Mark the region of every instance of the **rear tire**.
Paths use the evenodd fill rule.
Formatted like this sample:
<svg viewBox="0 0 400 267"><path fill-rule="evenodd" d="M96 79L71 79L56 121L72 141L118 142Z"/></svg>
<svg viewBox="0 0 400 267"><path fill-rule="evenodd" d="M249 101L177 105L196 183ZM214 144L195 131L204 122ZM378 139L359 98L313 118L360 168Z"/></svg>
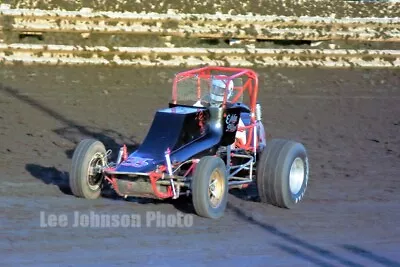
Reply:
<svg viewBox="0 0 400 267"><path fill-rule="evenodd" d="M103 144L99 141L91 139L85 139L80 142L76 148L73 155L69 180L71 191L75 196L88 199L95 199L100 196L104 177L103 173L92 170L95 168L99 169L107 164L106 150Z"/></svg>
<svg viewBox="0 0 400 267"><path fill-rule="evenodd" d="M281 208L292 208L302 200L306 191L309 177L309 164L307 152L304 146L300 143L292 141L280 139L274 139L269 142L259 158L257 169L257 187L261 202L268 203Z"/></svg>
<svg viewBox="0 0 400 267"><path fill-rule="evenodd" d="M192 179L192 199L195 211L200 216L213 219L217 219L223 216L227 205L228 195L228 181L226 173L226 167L224 161L218 157L208 156L204 156L199 162L196 167L196 169Z"/></svg>

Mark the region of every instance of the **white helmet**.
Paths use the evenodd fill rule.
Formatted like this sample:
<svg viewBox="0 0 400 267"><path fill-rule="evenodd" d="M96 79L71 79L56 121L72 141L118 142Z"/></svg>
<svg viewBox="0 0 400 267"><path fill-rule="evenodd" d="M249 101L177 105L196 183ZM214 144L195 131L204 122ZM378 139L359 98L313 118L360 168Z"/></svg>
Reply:
<svg viewBox="0 0 400 267"><path fill-rule="evenodd" d="M224 94L227 86L227 99L229 99L233 91L233 89L234 85L232 80L225 80L217 79L213 79L211 86L210 95L211 100L218 103L222 103L224 98Z"/></svg>

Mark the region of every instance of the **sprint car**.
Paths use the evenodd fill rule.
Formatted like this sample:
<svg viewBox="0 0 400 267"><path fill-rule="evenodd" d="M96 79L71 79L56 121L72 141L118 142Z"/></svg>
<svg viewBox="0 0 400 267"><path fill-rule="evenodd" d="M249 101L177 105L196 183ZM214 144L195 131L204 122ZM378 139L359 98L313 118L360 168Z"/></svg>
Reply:
<svg viewBox="0 0 400 267"><path fill-rule="evenodd" d="M256 186L260 201L282 208L292 208L302 200L306 191L309 175L309 162L307 152L303 144L292 140L278 139L267 140L262 120L261 106L257 101L259 90L257 73L250 69L212 66L208 66L179 72L175 75L172 88L172 97L167 106L156 111L150 129L140 146L133 151L128 151L125 144L121 145L117 158L113 163L110 159L110 153L100 141L93 139L84 139L75 147L70 172L70 185L72 193L79 198L94 199L100 197L104 184L109 183L114 191L122 197L140 197L157 199L178 198L185 195L191 200L196 214L205 218L217 219L223 216L227 206L228 193L231 188L244 188L253 182ZM219 87L219 102L212 101L213 86L218 83L227 85Z"/></svg>

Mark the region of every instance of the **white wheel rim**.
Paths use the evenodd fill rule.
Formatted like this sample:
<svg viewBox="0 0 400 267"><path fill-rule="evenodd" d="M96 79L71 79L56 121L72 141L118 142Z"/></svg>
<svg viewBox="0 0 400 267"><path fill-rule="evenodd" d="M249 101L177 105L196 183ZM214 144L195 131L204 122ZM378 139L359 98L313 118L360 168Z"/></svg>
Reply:
<svg viewBox="0 0 400 267"><path fill-rule="evenodd" d="M94 170L94 167L102 167L105 165L104 158L102 154L98 152L94 155L89 163L88 172L87 182L90 189L94 191L98 189L100 187L100 183L98 183L94 185L91 184L89 180L93 175L99 175L98 173L96 174ZM93 166L93 164L95 161L95 166ZM100 161L100 165L99 163Z"/></svg>
<svg viewBox="0 0 400 267"><path fill-rule="evenodd" d="M305 177L305 166L304 162L301 158L297 157L293 162L291 166L289 177L289 182L290 190L292 194L296 194L301 190Z"/></svg>

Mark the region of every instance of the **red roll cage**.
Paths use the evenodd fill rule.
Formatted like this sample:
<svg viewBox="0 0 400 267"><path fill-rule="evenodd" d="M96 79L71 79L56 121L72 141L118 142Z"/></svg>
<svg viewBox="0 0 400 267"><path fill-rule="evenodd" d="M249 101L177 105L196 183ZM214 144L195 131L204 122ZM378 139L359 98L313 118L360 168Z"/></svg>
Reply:
<svg viewBox="0 0 400 267"><path fill-rule="evenodd" d="M236 139L235 146L238 148L255 152L259 141L259 136L254 140L256 123L256 108L258 93L258 76L256 72L250 69L244 68L225 67L219 66L207 66L205 67L199 68L181 72L176 74L173 82L172 99L172 104L178 104L179 101L178 96L178 85L180 82L190 78L197 78L197 85L195 89L197 90L197 100L201 100L201 79L207 79L211 84L211 78L224 80L224 84L228 84L231 80L245 77L243 85L233 87L237 91L233 99L229 100L230 103L236 103L246 90L248 93L249 99L250 105L249 103L251 121L250 125L239 127L237 131L248 131L249 138L245 144ZM221 105L225 108L227 100L227 90L225 90L223 104Z"/></svg>
<svg viewBox="0 0 400 267"><path fill-rule="evenodd" d="M180 72L176 74L173 82L172 99L173 104L177 104L179 100L178 97L178 84L184 80L191 78L197 78L197 99L200 100L201 96L201 87L200 83L201 79L205 79L211 82L211 78L218 79L223 79L226 84L230 82L231 80L243 77L246 78L244 84L240 86L235 86L233 90L237 90L234 98L229 101L233 103L237 102L246 90L248 93L250 103L249 108L250 108L252 117L254 116L256 107L258 92L258 77L257 73L250 69L243 68L239 68L216 66L205 66L207 67L198 68L186 71ZM223 105L224 107L226 105L227 97L227 90L225 90Z"/></svg>

